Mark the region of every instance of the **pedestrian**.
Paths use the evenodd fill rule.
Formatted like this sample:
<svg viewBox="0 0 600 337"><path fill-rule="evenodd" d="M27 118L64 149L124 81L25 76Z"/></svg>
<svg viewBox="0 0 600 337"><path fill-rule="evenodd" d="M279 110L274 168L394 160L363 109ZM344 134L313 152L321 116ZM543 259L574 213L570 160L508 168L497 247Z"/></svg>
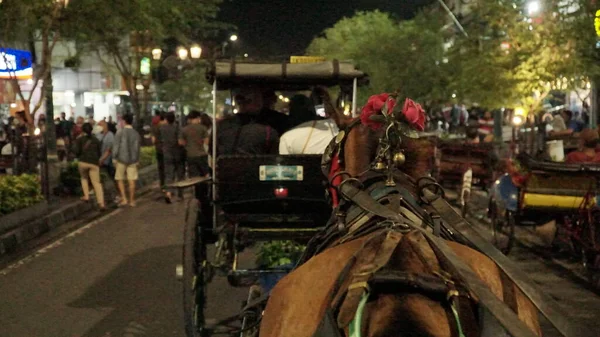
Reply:
<svg viewBox="0 0 600 337"><path fill-rule="evenodd" d="M109 116L108 119L108 127L110 131L114 134L116 134L117 130L117 125L113 120L112 116Z"/></svg>
<svg viewBox="0 0 600 337"><path fill-rule="evenodd" d="M79 160L78 167L81 178L81 182L83 194L82 201L89 201L89 187L88 180L91 180L96 196L98 205L101 209L105 209L104 197L102 185L100 179L100 171L99 162L101 155L101 142L92 134L93 128L90 123L84 123L82 126L82 134L74 143L73 151L76 157Z"/></svg>
<svg viewBox="0 0 600 337"><path fill-rule="evenodd" d="M157 161L158 170L160 185L162 189L165 183L165 175L164 158L162 145L162 141L160 135L160 127L168 122L166 120L164 111L161 111L159 115L159 122L155 125L152 126L152 142L155 147L155 153Z"/></svg>
<svg viewBox="0 0 600 337"><path fill-rule="evenodd" d="M137 168L140 156L140 143L141 141L139 133L132 127L133 119L133 114L126 114L123 118L125 124L123 128L117 131L112 149L112 154L115 165L115 179L117 182L121 196L121 200L118 206L124 206L128 204L132 207L136 206L135 199L135 187L138 176L138 172ZM126 194L124 180L128 180L129 190L129 204Z"/></svg>
<svg viewBox="0 0 600 337"><path fill-rule="evenodd" d="M175 115L173 112L169 112L165 115L167 123L160 126L159 136L162 142L162 147L164 156L165 176L165 186L163 186L163 191L166 203L171 203L171 192L166 189L166 184L169 184L184 178L184 164L182 161L183 150L179 144L178 140L179 130L179 126L175 122Z"/></svg>
<svg viewBox="0 0 600 337"><path fill-rule="evenodd" d="M189 177L207 176L209 174L208 157L205 146L208 142L208 130L201 122L201 112L192 109L188 116L188 125L182 129L179 135L179 144L185 147L188 172Z"/></svg>
<svg viewBox="0 0 600 337"><path fill-rule="evenodd" d="M486 109L484 113L483 117L478 120L478 131L480 138L480 142L489 142L493 140L494 122L493 116L491 111Z"/></svg>
<svg viewBox="0 0 600 337"><path fill-rule="evenodd" d="M111 155L115 137L113 132L109 128L108 124L104 119L97 124L101 127L101 133L97 135L97 136L101 143L101 157L99 161L100 168L105 171L113 182L115 187L118 185L115 179L115 168L112 159L112 155Z"/></svg>
<svg viewBox="0 0 600 337"><path fill-rule="evenodd" d="M74 139L78 138L82 133L82 127L84 123L84 119L82 116L78 116L76 120L76 124L73 126L72 131L72 137L70 138Z"/></svg>

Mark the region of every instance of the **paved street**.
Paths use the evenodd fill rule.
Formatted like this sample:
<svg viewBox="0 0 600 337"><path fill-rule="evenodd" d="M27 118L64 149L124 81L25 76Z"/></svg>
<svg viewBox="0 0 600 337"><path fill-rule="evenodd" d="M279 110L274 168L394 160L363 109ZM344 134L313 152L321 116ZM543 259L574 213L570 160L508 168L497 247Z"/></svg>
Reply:
<svg viewBox="0 0 600 337"><path fill-rule="evenodd" d="M600 336L600 290L593 289L587 280L585 270L579 261L564 253L554 253L533 230L526 228L516 228L517 243L508 256L544 291L551 295L573 319L583 322L591 330L589 336ZM472 204L473 208L472 215L467 218L486 234L490 234L488 220L482 217L487 203L487 194L477 191L473 196ZM562 336L550 326L548 322L542 319L542 325L545 337L557 337Z"/></svg>
<svg viewBox="0 0 600 337"><path fill-rule="evenodd" d="M0 275L0 336L13 337L44 337L79 336L84 337L115 336L182 336L181 284L174 277L175 264L179 262L181 255L183 204L166 205L157 200L155 195L142 198L136 208L120 209L64 239L38 252L36 256L13 268L3 270Z"/></svg>
<svg viewBox="0 0 600 337"><path fill-rule="evenodd" d="M174 276L175 266L181 259L182 222L185 203L164 204L157 193L141 198L137 207L117 210L83 227L65 238L36 251L32 256L0 272L0 337L94 337L183 336L181 284ZM600 331L600 297L589 289L580 272L579 264L566 258L554 257L541 257L525 246L519 245L510 256L544 289L551 294L575 318L584 320L593 331ZM209 289L209 317L219 318L237 311L246 293L246 289L233 289L226 286L224 279L218 278ZM560 336L546 328L545 336ZM246 253L242 260L251 261L251 257ZM520 237L531 237L524 233L520 233Z"/></svg>

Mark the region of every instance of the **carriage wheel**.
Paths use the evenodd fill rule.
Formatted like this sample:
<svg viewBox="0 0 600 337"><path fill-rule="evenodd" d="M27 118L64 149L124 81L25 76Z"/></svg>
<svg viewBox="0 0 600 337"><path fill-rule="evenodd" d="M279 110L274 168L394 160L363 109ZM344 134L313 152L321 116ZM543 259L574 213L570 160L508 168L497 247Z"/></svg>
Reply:
<svg viewBox="0 0 600 337"><path fill-rule="evenodd" d="M251 312L245 312L243 320L242 319L241 337L257 337L259 334L259 325L262 313L262 309L256 309ZM262 296L262 291L259 285L254 285L250 287L248 298L243 304L244 308L248 304Z"/></svg>
<svg viewBox="0 0 600 337"><path fill-rule="evenodd" d="M592 222L590 225L587 221L584 230L584 234L582 239L586 241L587 249L583 248L582 251L582 261L590 282L595 289L600 289L600 250L596 247L600 247L600 211L594 210L592 216ZM592 240L592 235L594 235L594 240Z"/></svg>
<svg viewBox="0 0 600 337"><path fill-rule="evenodd" d="M204 337L208 335L205 326L205 320L204 311L206 295L206 279L205 275L207 263L206 256L206 244L203 240L197 220L199 209L198 200L194 198L189 201L186 213L186 219L184 233L183 262L183 291L184 313L184 323L187 337Z"/></svg>
<svg viewBox="0 0 600 337"><path fill-rule="evenodd" d="M500 208L494 199L492 197L489 202L491 226L493 237L493 243L500 251L506 255L508 255L514 243L514 233L516 221L514 212Z"/></svg>

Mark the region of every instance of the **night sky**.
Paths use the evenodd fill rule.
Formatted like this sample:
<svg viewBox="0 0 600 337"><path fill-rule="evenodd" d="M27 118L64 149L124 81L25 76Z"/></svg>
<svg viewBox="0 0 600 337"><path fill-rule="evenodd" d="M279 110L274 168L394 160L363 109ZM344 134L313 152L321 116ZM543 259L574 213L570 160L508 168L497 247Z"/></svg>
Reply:
<svg viewBox="0 0 600 337"><path fill-rule="evenodd" d="M252 56L275 56L302 55L312 39L325 29L332 26L341 18L352 16L355 11L377 9L391 13L399 18L409 18L413 16L416 10L422 6L432 2L432 0L224 0L219 19L224 22L235 24L238 28L239 39L236 43L236 53L240 55L246 53Z"/></svg>

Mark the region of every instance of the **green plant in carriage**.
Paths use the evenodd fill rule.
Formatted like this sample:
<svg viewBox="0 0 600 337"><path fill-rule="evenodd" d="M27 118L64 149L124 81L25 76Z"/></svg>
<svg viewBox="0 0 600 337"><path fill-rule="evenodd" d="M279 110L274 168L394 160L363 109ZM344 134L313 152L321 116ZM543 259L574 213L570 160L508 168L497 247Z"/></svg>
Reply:
<svg viewBox="0 0 600 337"><path fill-rule="evenodd" d="M38 175L24 174L23 175L17 176L10 175L0 176L0 216L28 207L37 203L44 199L41 188L41 184Z"/></svg>
<svg viewBox="0 0 600 337"><path fill-rule="evenodd" d="M256 260L256 266L263 268L274 268L285 265L295 263L299 260L305 249L305 246L289 240L283 241L274 241L263 243L259 246L259 251Z"/></svg>

